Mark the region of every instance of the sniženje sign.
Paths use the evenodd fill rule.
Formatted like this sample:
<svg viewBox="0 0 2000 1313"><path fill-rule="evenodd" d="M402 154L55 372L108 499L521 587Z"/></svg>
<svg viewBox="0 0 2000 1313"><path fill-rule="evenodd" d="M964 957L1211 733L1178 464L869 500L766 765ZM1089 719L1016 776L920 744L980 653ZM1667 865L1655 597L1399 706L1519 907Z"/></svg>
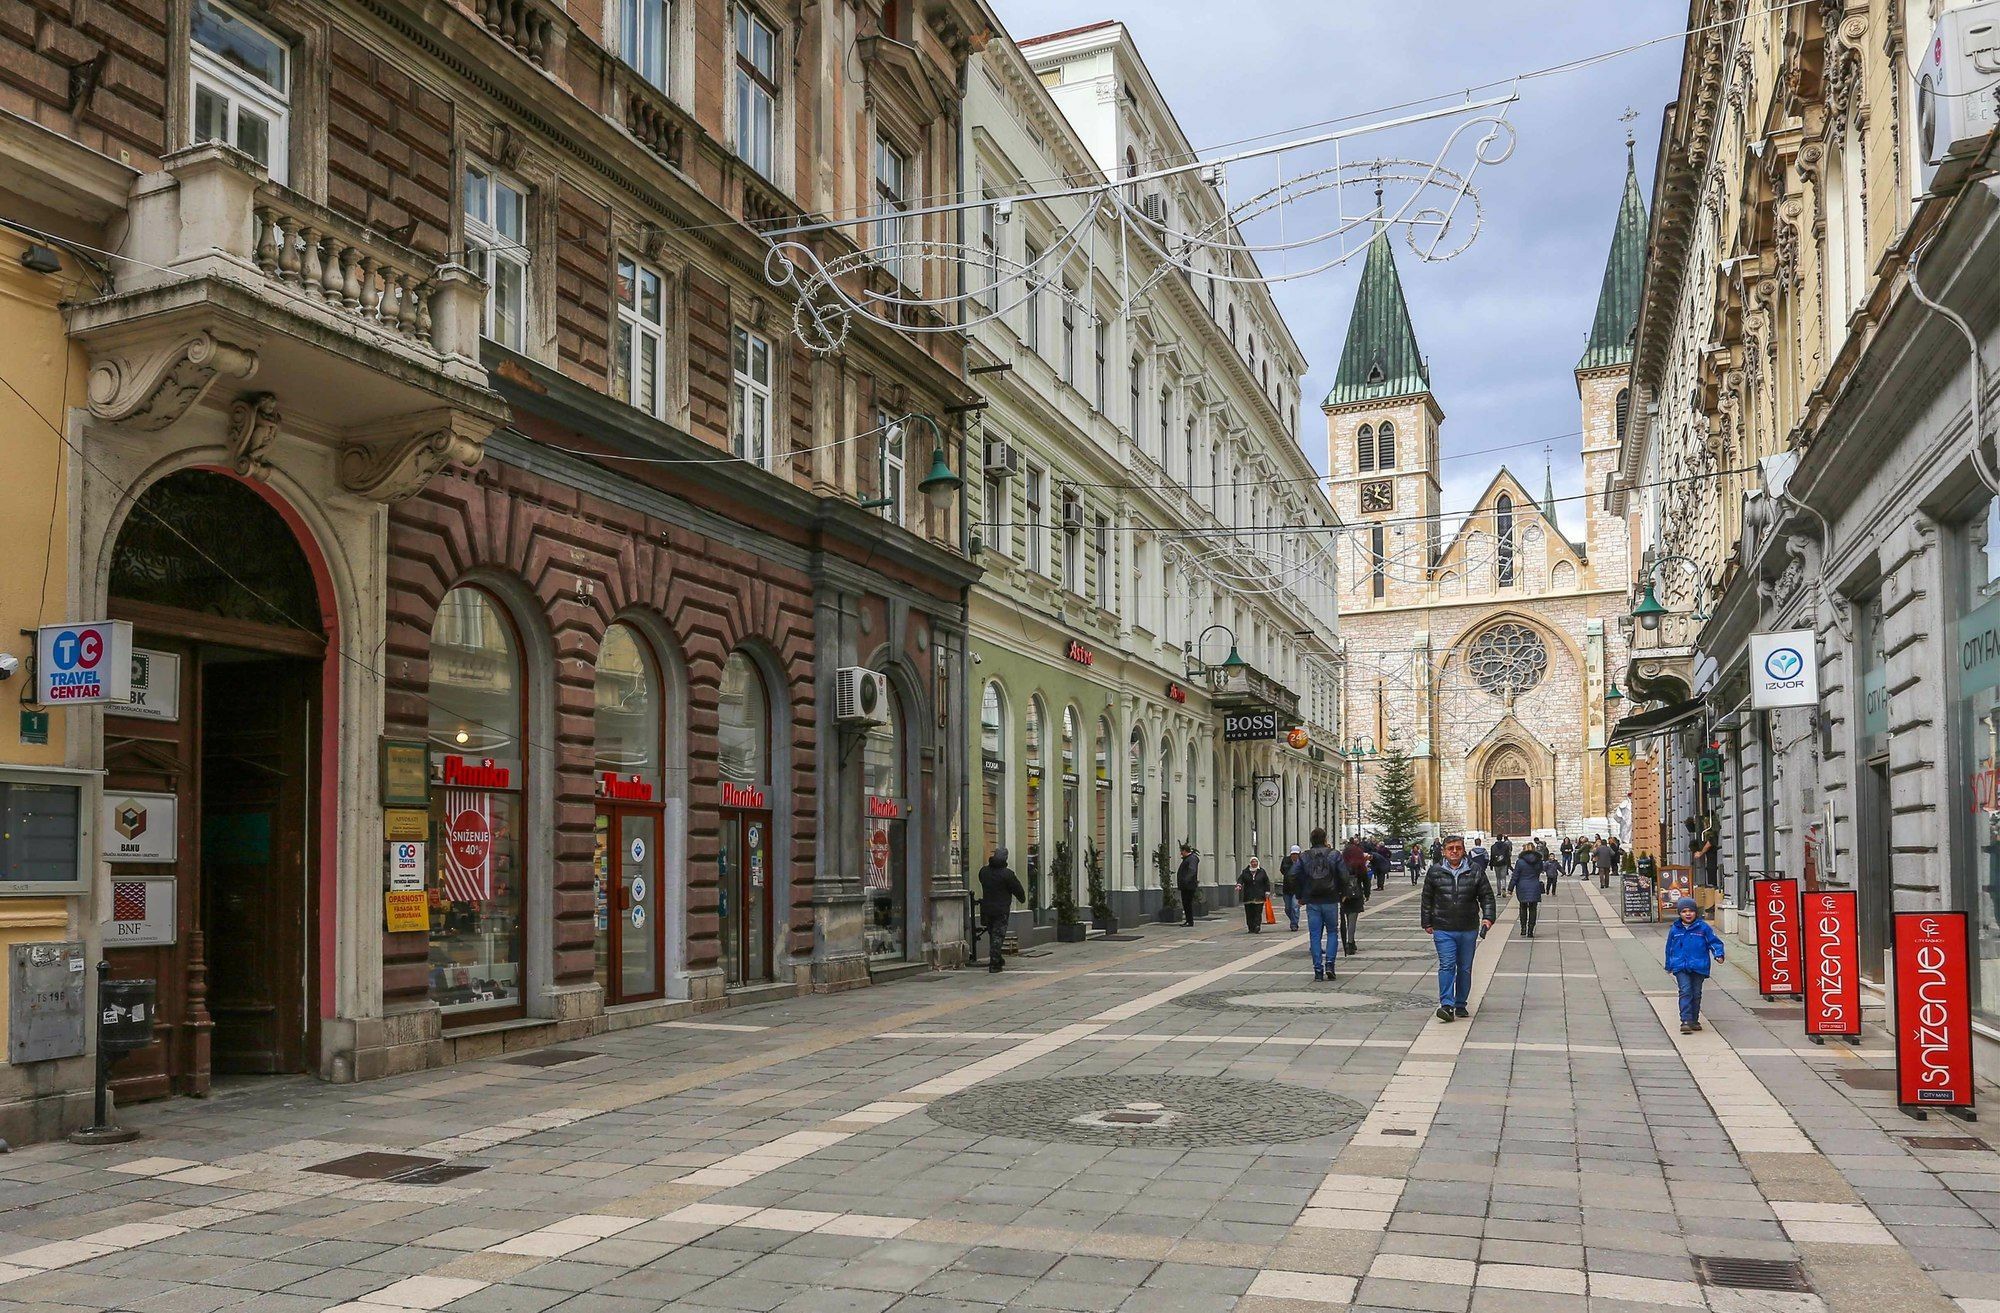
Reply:
<svg viewBox="0 0 2000 1313"><path fill-rule="evenodd" d="M1607 764L1612 767L1630 767L1633 760L1632 748L1628 745L1614 745L1607 750Z"/></svg>
<svg viewBox="0 0 2000 1313"><path fill-rule="evenodd" d="M1278 732L1278 715L1273 709L1238 713L1224 713L1224 740L1229 742L1262 741L1275 740Z"/></svg>
<svg viewBox="0 0 2000 1313"><path fill-rule="evenodd" d="M1907 912L1894 915L1893 952L1898 1103L1913 1110L1929 1108L1971 1109L1974 1105L1969 992L1968 921L1965 912Z"/></svg>
<svg viewBox="0 0 2000 1313"><path fill-rule="evenodd" d="M1794 878L1756 879L1752 884L1758 955L1759 992L1767 997L1796 995L1802 992L1800 957L1798 883Z"/></svg>
<svg viewBox="0 0 2000 1313"><path fill-rule="evenodd" d="M1807 1036L1857 1038L1861 1031L1858 935L1858 896L1853 890L1829 891L1802 892L1800 906L1804 956L1805 1030Z"/></svg>

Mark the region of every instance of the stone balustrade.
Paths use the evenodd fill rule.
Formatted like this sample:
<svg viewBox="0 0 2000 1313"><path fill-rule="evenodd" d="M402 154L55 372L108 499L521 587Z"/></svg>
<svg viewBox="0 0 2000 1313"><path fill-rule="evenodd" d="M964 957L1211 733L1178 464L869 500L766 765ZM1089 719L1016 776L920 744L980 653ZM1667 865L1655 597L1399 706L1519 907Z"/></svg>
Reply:
<svg viewBox="0 0 2000 1313"><path fill-rule="evenodd" d="M475 11L483 25L538 67L554 68L560 41L560 29L550 8L533 0L475 0Z"/></svg>

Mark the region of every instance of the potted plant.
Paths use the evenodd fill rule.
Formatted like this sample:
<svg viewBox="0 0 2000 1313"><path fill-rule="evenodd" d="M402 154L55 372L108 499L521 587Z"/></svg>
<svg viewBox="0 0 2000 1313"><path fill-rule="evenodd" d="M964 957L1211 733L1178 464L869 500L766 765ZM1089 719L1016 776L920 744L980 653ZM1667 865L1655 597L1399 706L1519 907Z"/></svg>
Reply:
<svg viewBox="0 0 2000 1313"><path fill-rule="evenodd" d="M1157 919L1162 923L1173 923L1182 920L1182 912L1176 886L1170 845L1164 839L1152 854L1162 900Z"/></svg>
<svg viewBox="0 0 2000 1313"><path fill-rule="evenodd" d="M1105 888L1102 853L1092 839L1086 845L1084 863L1093 927L1108 934L1117 932L1118 923L1112 911Z"/></svg>
<svg viewBox="0 0 2000 1313"><path fill-rule="evenodd" d="M1087 936L1088 928L1080 919L1073 886L1073 852L1067 839L1056 842L1049 871L1053 884L1051 905L1056 914L1056 936L1059 942L1082 942Z"/></svg>

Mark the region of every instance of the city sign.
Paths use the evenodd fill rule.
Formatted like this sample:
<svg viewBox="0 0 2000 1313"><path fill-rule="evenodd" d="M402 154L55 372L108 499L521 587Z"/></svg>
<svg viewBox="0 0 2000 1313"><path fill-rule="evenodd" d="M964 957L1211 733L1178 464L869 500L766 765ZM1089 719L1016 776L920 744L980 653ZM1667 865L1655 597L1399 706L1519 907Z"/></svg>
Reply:
<svg viewBox="0 0 2000 1313"><path fill-rule="evenodd" d="M1767 634L1752 634L1749 641L1750 691L1752 708L1771 709L1816 706L1819 698L1814 630L1803 629Z"/></svg>
<svg viewBox="0 0 2000 1313"><path fill-rule="evenodd" d="M1831 1036L1853 1039L1861 1034L1861 1019L1859 985L1858 896L1854 891L1808 891L1801 895L1802 938L1805 957L1805 1032L1815 1039Z"/></svg>
<svg viewBox="0 0 2000 1313"><path fill-rule="evenodd" d="M106 620L44 626L37 631L35 700L39 703L69 705L131 701L132 632L130 623Z"/></svg>
<svg viewBox="0 0 2000 1313"><path fill-rule="evenodd" d="M1224 715L1224 740L1228 742L1263 741L1275 740L1278 729L1278 716L1276 712L1268 709L1241 713L1228 713Z"/></svg>
<svg viewBox="0 0 2000 1313"><path fill-rule="evenodd" d="M1970 1110L1973 1106L1967 915L1962 912L1907 912L1894 915L1893 966L1895 994L1894 1030L1897 1044L1897 1095L1899 1104L1916 1114L1930 1108Z"/></svg>
<svg viewBox="0 0 2000 1313"><path fill-rule="evenodd" d="M1753 880L1759 972L1759 992L1767 998L1798 995L1802 992L1799 956L1798 881L1786 878Z"/></svg>

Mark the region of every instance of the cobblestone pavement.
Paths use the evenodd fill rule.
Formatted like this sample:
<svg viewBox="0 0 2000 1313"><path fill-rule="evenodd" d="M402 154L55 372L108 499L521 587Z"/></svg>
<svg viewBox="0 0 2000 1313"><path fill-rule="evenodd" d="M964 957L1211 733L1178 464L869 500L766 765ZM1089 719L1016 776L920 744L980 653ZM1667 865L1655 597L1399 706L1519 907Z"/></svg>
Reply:
<svg viewBox="0 0 2000 1313"><path fill-rule="evenodd" d="M1873 1077L1891 1064L1879 1029L1856 1050L1808 1045L1795 1022L1764 1015L1740 966L1725 967L1709 992L1710 1029L1681 1037L1655 929L1622 927L1598 891L1569 881L1545 908L1536 940L1513 938L1508 914L1478 952L1471 1023L1372 1002L1429 989L1410 893L1392 888L1362 920L1362 951L1330 986L1311 982L1302 934L1244 935L1230 918L1056 950L1000 977L970 971L603 1035L553 1067L496 1060L359 1087L280 1080L128 1111L146 1138L114 1149L40 1145L0 1159L0 1309L474 1311L593 1313L1047 1309L1192 1313L1377 1308L1484 1312L1706 1308L1731 1313L2000 1309L2000 1154L1917 1143L1912 1136L1987 1132L1906 1122ZM1366 1006L1312 1006L1314 990L1364 995Z"/></svg>

